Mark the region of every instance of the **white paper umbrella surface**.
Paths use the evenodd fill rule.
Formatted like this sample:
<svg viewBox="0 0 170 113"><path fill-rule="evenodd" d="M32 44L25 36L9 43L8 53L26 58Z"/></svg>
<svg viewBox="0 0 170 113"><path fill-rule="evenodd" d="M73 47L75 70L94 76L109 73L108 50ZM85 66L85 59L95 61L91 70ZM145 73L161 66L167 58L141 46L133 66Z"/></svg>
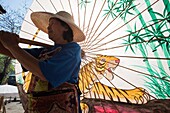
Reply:
<svg viewBox="0 0 170 113"><path fill-rule="evenodd" d="M124 0L45 0L34 0L30 8L29 9L21 28L20 37L21 37L49 44L54 44L48 38L47 34L46 34L35 27L30 18L30 13L38 11L45 11L55 13L62 10L69 12L74 18L75 22L82 30L86 36L86 40L79 43L85 55L82 60L80 75L84 80L88 74L91 80L86 80L87 83L92 85L87 86L86 91L83 91L82 98L96 99L118 101L129 103L126 99L130 99L130 103L144 103L153 98L160 99L166 99L170 97L170 93L168 89L170 85L170 44L169 46L170 38L170 19L170 6L168 1L164 0L138 0L134 1ZM149 98L137 102L134 98L131 100L131 96L136 92L135 88L140 92L147 92L146 94ZM111 62L114 57L121 62L117 63L113 60L117 67L99 67L105 71L101 72L96 70L96 61L102 66L102 63L107 65L112 64ZM93 85L98 83L104 85L108 88L114 88L111 90L116 90L115 96L113 96L115 91L111 92L107 89L103 93L98 90L105 86ZM120 89L126 89L122 91L133 90L128 92L128 96L121 93ZM80 89L85 90L85 86L81 85ZM20 45L23 47L28 47L28 45ZM142 98L145 95L141 94ZM19 73L21 71L17 69Z"/></svg>

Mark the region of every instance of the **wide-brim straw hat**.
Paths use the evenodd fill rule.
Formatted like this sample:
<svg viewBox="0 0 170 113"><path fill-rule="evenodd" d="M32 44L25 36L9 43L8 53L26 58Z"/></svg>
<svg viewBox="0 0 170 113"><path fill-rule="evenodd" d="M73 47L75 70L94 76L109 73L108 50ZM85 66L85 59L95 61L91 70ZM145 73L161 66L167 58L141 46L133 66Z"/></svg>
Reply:
<svg viewBox="0 0 170 113"><path fill-rule="evenodd" d="M73 41L76 42L80 42L84 40L85 40L85 36L81 29L74 23L74 20L72 16L68 13L64 11L59 11L61 12L58 12L55 14L47 12L33 12L31 15L31 19L37 28L38 28L44 32L48 34L48 30L47 28L49 24L49 19L52 18L57 18L63 21L68 24L71 29L72 29L73 33Z"/></svg>

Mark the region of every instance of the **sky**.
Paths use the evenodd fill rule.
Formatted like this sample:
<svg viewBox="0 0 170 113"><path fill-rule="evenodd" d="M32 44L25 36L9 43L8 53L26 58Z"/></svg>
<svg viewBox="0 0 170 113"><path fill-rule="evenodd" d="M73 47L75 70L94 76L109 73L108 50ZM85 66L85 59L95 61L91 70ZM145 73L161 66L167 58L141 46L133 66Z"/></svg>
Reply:
<svg viewBox="0 0 170 113"><path fill-rule="evenodd" d="M10 9L15 9L13 10L18 9L22 8L22 6L24 3L28 6L30 6L32 2L32 0L0 0L0 4L4 7L9 6Z"/></svg>

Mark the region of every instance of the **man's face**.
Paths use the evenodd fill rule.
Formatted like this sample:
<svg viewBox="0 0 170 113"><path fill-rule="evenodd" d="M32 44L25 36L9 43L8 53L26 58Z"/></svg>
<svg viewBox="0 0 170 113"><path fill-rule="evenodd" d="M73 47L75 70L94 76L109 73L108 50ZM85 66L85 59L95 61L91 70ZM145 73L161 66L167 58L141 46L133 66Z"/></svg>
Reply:
<svg viewBox="0 0 170 113"><path fill-rule="evenodd" d="M61 21L56 20L58 19L53 18L52 17L49 21L48 31L49 39L54 40L52 41L57 42L61 40L65 40L63 38L63 32L68 30L68 29L62 26L60 22Z"/></svg>

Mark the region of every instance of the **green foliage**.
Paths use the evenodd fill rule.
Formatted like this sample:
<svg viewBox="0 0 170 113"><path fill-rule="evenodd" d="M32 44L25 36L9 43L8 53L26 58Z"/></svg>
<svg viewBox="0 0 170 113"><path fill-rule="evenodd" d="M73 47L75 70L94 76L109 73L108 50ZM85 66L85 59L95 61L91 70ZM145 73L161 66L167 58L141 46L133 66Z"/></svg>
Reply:
<svg viewBox="0 0 170 113"><path fill-rule="evenodd" d="M111 15L112 18L116 17L116 13L113 11L116 9L113 8L115 4L114 3L113 1L109 0L107 2L108 6L107 9L103 10L105 13L104 12L104 16L107 15L108 15L109 18Z"/></svg>
<svg viewBox="0 0 170 113"><path fill-rule="evenodd" d="M163 22L159 24L157 28L156 28L153 26L149 27L151 28L144 29L148 32L141 34L140 33L141 30L137 30L136 27L136 23L134 26L134 31L130 30L128 30L126 31L130 34L129 35L127 40L124 39L125 42L122 44L126 44L129 46L127 46L125 51L127 51L128 47L129 48L131 49L133 53L135 53L134 48L133 50L132 44L140 44L138 43L142 44L146 42L148 43L146 44L151 43L158 42L158 46L157 44L153 50L154 51L159 47L163 45L163 44L166 45L166 48L169 54L170 54L170 42L169 35L167 38L164 34L167 32L169 32L170 34L170 29L164 29L164 28L166 24L167 23ZM147 25L143 25L143 28L140 29L142 29ZM160 20L158 19L159 20L154 20L156 21Z"/></svg>
<svg viewBox="0 0 170 113"><path fill-rule="evenodd" d="M140 31L137 31L136 27L136 23L134 26L134 31L130 30L127 30L127 31L129 34L127 41L126 39L122 39L126 42L122 43L128 46L126 47L125 51L129 50L128 49L129 47L134 54L135 54L135 52L133 46L135 44L142 44L143 47L145 47L145 42L147 41L144 40L145 34L140 33ZM138 47L136 46L135 46L136 48ZM145 52L147 52L146 50Z"/></svg>
<svg viewBox="0 0 170 113"><path fill-rule="evenodd" d="M151 12L154 13L156 16L157 14L158 19L156 20L151 20L155 22L156 21L157 21L161 20L162 22L163 23L168 24L169 23L170 25L170 12L168 12L166 8L169 6L167 5L164 9L163 13L162 14L158 12Z"/></svg>
<svg viewBox="0 0 170 113"><path fill-rule="evenodd" d="M151 93L155 94L155 96L159 99L168 99L170 96L170 92L169 90L170 84L169 80L170 82L170 77L166 71L164 69L160 68L158 69L162 70L161 72L155 69L153 65L152 68L148 68L144 66L140 66L136 65L135 66L146 70L147 71L148 71L153 74L149 76L148 75L146 76L147 80L145 80L146 84L145 85L150 91ZM144 74L143 76L145 76Z"/></svg>
<svg viewBox="0 0 170 113"><path fill-rule="evenodd" d="M158 12L151 12L154 13L156 16L157 14L158 19L149 21L155 23L158 21L160 21L160 23L157 28L153 28L155 27L151 26L152 29L151 30L147 30L149 31L148 36L151 37L149 41L150 42L157 42L160 44L156 45L155 50L159 47L165 45L166 48L170 56L170 53L170 30L169 26L170 24L170 12L167 12L166 7L165 8L163 12L163 14L162 14ZM169 34L168 36L164 36L167 34L165 33Z"/></svg>
<svg viewBox="0 0 170 113"><path fill-rule="evenodd" d="M114 9L116 9L119 14L120 12L120 16L124 21L126 17L128 15L134 15L134 13L132 12L134 8L135 6L136 8L136 5L132 5L133 0L121 0L118 2L118 6L116 6L116 8Z"/></svg>
<svg viewBox="0 0 170 113"><path fill-rule="evenodd" d="M87 3L90 3L91 1L84 0L80 0L79 6L80 4L82 9L82 7L86 7Z"/></svg>
<svg viewBox="0 0 170 113"><path fill-rule="evenodd" d="M151 20L145 23L145 19L142 14L138 9L134 3L133 5L133 0L121 0L114 2L113 0L109 0L107 1L107 5L108 7L104 10L104 16L108 15L108 19L110 17L113 19L120 17L126 23L127 27L128 25L127 21L131 21L130 20L126 20L127 16L133 16L135 12L137 14L140 21L137 21L141 23L142 27L137 29L137 25L135 22L133 29L129 28L125 31L127 31L129 35L124 39L123 40L123 45L126 45L125 52L129 50L136 54L136 51L138 48L144 58L147 58L148 52L147 48L150 47L154 53L155 57L159 58L159 54L157 51L158 47L162 49L164 53L166 58L170 55L170 30L169 26L170 22L170 12L167 11L168 3L165 7L163 13L155 12L153 10L151 6L150 1L145 1L147 6L148 6L148 12L151 16ZM168 75L164 69L164 67L161 63L161 60L157 60L157 65L159 70L154 69L154 67L149 63L149 59L144 59L145 61L147 60L147 62L145 62L146 68L145 66L146 70L147 71L153 76L147 76L148 80L145 85L149 88L150 92L156 95L156 97L162 99L166 99L170 97L170 89L169 91L170 83L166 80L170 80L170 75ZM152 77L155 76L159 78ZM167 51L168 53L169 55L167 55ZM169 61L166 62L169 63ZM170 66L170 64L167 65Z"/></svg>
<svg viewBox="0 0 170 113"><path fill-rule="evenodd" d="M0 84L5 84L7 81L8 76L6 75L14 74L15 73L14 64L12 63L12 59L11 58L0 54Z"/></svg>
<svg viewBox="0 0 170 113"><path fill-rule="evenodd" d="M108 15L109 18L111 16L113 18L119 16L120 16L124 21L126 17L129 13L129 15L134 15L132 11L136 5L132 5L133 0L121 0L119 1L115 4L112 0L108 0L107 3L108 4L107 7L108 5L107 9L103 10L105 12L104 15Z"/></svg>
<svg viewBox="0 0 170 113"><path fill-rule="evenodd" d="M136 11L138 15L139 13L139 19L143 26L140 28L136 29L136 23L134 26L133 30L129 29L126 31L130 34L129 35L126 40L125 38L123 44L127 45L125 51L130 50L135 54L135 50L134 47L136 48L138 47L142 54L144 58L146 58L147 50L146 46L150 46L153 50L151 51L155 52L160 46L164 53L166 58L168 58L167 52L168 52L170 56L170 32L169 23L170 15L165 6L165 8L162 14L160 13L148 10L150 15L152 19L151 21L145 23L144 19L139 11ZM156 97L162 99L166 99L170 97L170 93L169 89L170 85L169 79L170 81L170 75L166 73L166 71L161 63L161 61L159 60L157 60L157 66L159 70L154 69L154 67L149 64L149 62L146 63L146 70L153 76L147 76L148 80L145 85L146 85L147 88L149 88L150 92L156 95ZM159 53L154 55L154 56L159 58ZM149 24L148 27L145 25ZM152 77L155 76L159 78ZM148 2L147 5L150 5ZM169 63L168 60L167 63ZM126 18L121 18L124 19ZM169 34L168 36L166 35ZM142 30L142 34L141 32Z"/></svg>
<svg viewBox="0 0 170 113"><path fill-rule="evenodd" d="M170 97L170 93L169 89L170 85L169 79L170 81L170 77L162 68L162 72L161 70L162 73L158 72L156 69L153 68L148 71L152 71L153 75L157 77L162 78L160 79L156 78L147 76L148 80L149 78L149 82L147 81L146 80L146 84L145 86L149 88L152 93L153 93L158 97L156 98L163 99L168 99Z"/></svg>
<svg viewBox="0 0 170 113"><path fill-rule="evenodd" d="M5 60L10 58L4 55L1 55L0 53L0 72L1 74L4 69L4 65L6 65L3 63L6 63ZM14 65L12 61L13 60L11 60L6 72L8 74L9 73L10 74L14 73L15 69L14 70Z"/></svg>

